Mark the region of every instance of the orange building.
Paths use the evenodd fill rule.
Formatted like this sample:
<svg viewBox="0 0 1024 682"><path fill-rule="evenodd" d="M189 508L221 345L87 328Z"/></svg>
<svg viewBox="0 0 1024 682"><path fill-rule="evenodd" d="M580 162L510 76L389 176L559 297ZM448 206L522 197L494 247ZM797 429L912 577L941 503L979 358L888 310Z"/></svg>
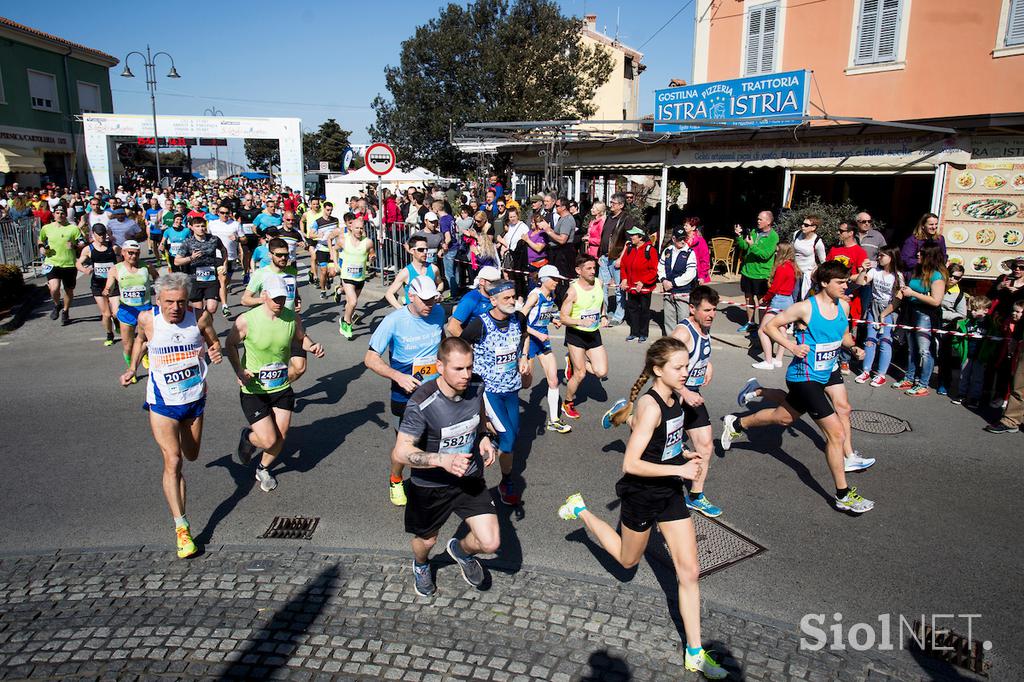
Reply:
<svg viewBox="0 0 1024 682"><path fill-rule="evenodd" d="M1024 3L1020 0L977 0L970 2L935 0L697 0L693 84L804 68L813 72L812 102L829 114L865 117L888 121L972 116L1024 112Z"/></svg>

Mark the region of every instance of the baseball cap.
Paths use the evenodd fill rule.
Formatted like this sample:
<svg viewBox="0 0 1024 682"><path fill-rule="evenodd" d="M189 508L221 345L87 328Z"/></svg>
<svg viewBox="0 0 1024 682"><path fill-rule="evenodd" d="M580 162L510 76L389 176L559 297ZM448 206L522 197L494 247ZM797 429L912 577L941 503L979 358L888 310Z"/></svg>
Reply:
<svg viewBox="0 0 1024 682"><path fill-rule="evenodd" d="M672 233L672 237L676 239L685 239L687 235L686 229L682 226L678 226L673 229Z"/></svg>
<svg viewBox="0 0 1024 682"><path fill-rule="evenodd" d="M547 278L566 279L565 277L560 274L556 266L548 264L541 267L538 273L538 277L542 280Z"/></svg>
<svg viewBox="0 0 1024 682"><path fill-rule="evenodd" d="M140 245L138 241L134 240L125 240L121 246L121 250L140 250Z"/></svg>
<svg viewBox="0 0 1024 682"><path fill-rule="evenodd" d="M635 226L626 231L629 236L635 234L638 235L643 236L647 233L639 226Z"/></svg>
<svg viewBox="0 0 1024 682"><path fill-rule="evenodd" d="M491 266L484 266L479 271L477 275L477 281L481 279L491 281L497 280L501 278L501 274L497 267Z"/></svg>
<svg viewBox="0 0 1024 682"><path fill-rule="evenodd" d="M263 281L263 289L268 295L271 298L287 297L288 293L287 287L282 276L275 274L268 274Z"/></svg>
<svg viewBox="0 0 1024 682"><path fill-rule="evenodd" d="M126 212L124 208L118 208L114 210L113 209L112 214L114 216L125 216Z"/></svg>
<svg viewBox="0 0 1024 682"><path fill-rule="evenodd" d="M425 213L424 220L433 222L437 222L438 218L437 214L432 211Z"/></svg>
<svg viewBox="0 0 1024 682"><path fill-rule="evenodd" d="M437 297L439 293L434 280L425 276L418 276L409 284L409 294L414 295L423 300L433 299Z"/></svg>

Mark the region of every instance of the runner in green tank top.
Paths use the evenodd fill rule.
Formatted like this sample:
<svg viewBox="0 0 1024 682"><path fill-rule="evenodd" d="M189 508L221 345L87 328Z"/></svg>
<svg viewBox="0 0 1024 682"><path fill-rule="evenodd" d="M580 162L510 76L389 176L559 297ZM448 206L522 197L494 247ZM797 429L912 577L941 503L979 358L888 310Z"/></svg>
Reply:
<svg viewBox="0 0 1024 682"><path fill-rule="evenodd" d="M575 395L588 370L601 380L608 374L607 354L602 343L600 328L608 325L608 319L605 313L604 284L596 277L597 261L593 256L585 254L577 257L576 270L578 277L569 288L560 310L561 323L566 327L565 344L567 348L566 371L567 388L561 411L569 418L578 419L580 415L575 407Z"/></svg>
<svg viewBox="0 0 1024 682"><path fill-rule="evenodd" d="M278 483L268 470L283 447L294 408L295 396L290 384L297 378L289 373L289 361L294 344L320 358L324 355L323 346L314 342L306 335L299 317L285 306L290 294L284 278L278 274L267 274L262 283L262 303L237 318L229 334L226 344L228 357L236 374L240 389L240 399L243 411L249 425L241 430L236 456L247 466L257 450L262 450L262 457L257 466L255 476L264 492L274 491ZM245 348L244 364L239 355L239 345Z"/></svg>
<svg viewBox="0 0 1024 682"><path fill-rule="evenodd" d="M339 323L339 333L351 340L353 336L352 331L353 318L358 299L368 275L367 268L368 262L376 258L372 240L365 237L364 224L362 218L356 218L349 224L349 232L342 237L343 247L340 261L342 285L345 293L345 305L342 317ZM332 246L332 262L339 262L336 252L336 241Z"/></svg>
<svg viewBox="0 0 1024 682"><path fill-rule="evenodd" d="M126 366L129 364L135 339L135 334L139 313L151 309L151 297L152 285L158 277L156 269L151 265L140 266L140 246L136 240L126 240L120 249L124 260L109 270L106 284L103 290L103 295L108 297L116 285L119 290L119 304L116 315L119 322L121 337L124 349L123 355ZM143 366L148 369L148 353L143 358Z"/></svg>

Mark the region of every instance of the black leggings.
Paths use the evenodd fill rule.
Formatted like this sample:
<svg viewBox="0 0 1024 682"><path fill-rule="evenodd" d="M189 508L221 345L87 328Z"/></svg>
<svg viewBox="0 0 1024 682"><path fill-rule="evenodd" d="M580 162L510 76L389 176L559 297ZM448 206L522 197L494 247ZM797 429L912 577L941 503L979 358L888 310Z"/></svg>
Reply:
<svg viewBox="0 0 1024 682"><path fill-rule="evenodd" d="M625 317L629 327L631 336L648 337L651 314L651 307L652 293L637 293L627 292L625 302Z"/></svg>

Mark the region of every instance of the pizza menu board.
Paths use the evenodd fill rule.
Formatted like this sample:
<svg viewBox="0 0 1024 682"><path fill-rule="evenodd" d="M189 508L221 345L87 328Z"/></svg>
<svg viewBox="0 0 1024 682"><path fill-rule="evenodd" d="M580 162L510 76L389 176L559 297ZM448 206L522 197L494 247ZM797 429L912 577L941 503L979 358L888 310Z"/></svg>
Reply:
<svg viewBox="0 0 1024 682"><path fill-rule="evenodd" d="M950 168L948 173L941 229L946 241L950 261L962 263L967 278L991 279L1008 272L1013 259L1024 255L1024 164L997 162L974 162L961 169Z"/></svg>

